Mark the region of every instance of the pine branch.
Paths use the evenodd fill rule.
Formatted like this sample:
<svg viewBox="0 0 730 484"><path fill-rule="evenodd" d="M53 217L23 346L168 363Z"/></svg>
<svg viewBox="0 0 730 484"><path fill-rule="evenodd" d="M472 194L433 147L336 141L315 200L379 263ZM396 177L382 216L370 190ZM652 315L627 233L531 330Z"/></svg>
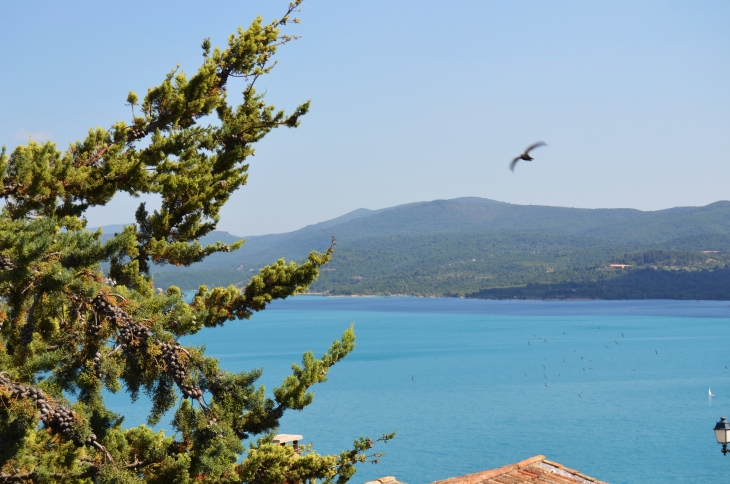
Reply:
<svg viewBox="0 0 730 484"><path fill-rule="evenodd" d="M204 355L204 350L180 345L179 338L234 319L247 319L273 302L305 291L333 255L335 239L325 253L312 252L302 264L280 260L260 270L243 289L201 287L190 305L175 286L156 294L150 275L150 264L190 265L216 252L234 251L243 243L202 245L199 239L215 229L222 209L232 193L247 182L247 158L255 154L252 146L278 127L295 128L310 108L307 101L288 114L263 101L267 92L256 93L260 78L274 71L276 48L300 38L281 31L292 22L302 0L290 2L284 16L266 25L258 18L229 38L226 48L211 50L210 40L203 41L204 62L189 78L177 67L141 100L131 91L126 98L132 114L131 123L119 122L107 129L95 128L63 152L50 142L19 145L10 154L0 147L0 195L6 202L0 214L0 371L0 406L0 482L46 482L96 480L103 473L115 474L109 479L173 482L185 480L265 482L325 480L343 482L354 473L353 464L379 458L361 446L337 456L299 455L262 437L240 461L244 440L272 432L287 409L303 409L313 401L312 386L327 380L328 371L355 347L352 328L318 360L309 351L269 399L256 384L261 370L233 374L220 370L218 360ZM136 196L155 192L162 203L149 212L143 203L135 213L135 222L104 242L101 233L86 231L86 209L105 205L120 191ZM172 427L177 436L168 437L145 426L122 429L122 417L104 406L103 389L114 392L124 388L134 401L142 389L152 399L148 422L153 425L177 404ZM230 77L242 77L246 84L240 104L228 104L227 83ZM217 116L217 120L203 126L207 116ZM209 405L203 398L204 390L212 396ZM176 388L186 397L178 401Z"/></svg>

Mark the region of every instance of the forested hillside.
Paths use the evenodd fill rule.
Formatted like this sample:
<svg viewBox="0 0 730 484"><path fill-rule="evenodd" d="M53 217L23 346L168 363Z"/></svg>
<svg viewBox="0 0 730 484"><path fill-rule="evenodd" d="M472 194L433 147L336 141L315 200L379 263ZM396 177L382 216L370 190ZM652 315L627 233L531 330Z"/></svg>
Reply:
<svg viewBox="0 0 730 484"><path fill-rule="evenodd" d="M155 272L156 285L163 287L174 284L188 290L200 285L243 284L256 269L277 259L302 260L310 250L323 250L335 234L338 243L335 257L310 290L332 294L470 295L477 297L622 297L724 298L720 283L730 249L730 202L719 202L703 207L683 207L651 212L628 209L583 209L517 205L476 198L466 198L410 204L376 211L361 209L338 218L289 233L250 237L239 251L211 256L203 263L184 269L166 266ZM209 239L229 243L240 238L224 232L213 232ZM626 264L632 266L622 269L610 268L609 264ZM664 287L671 278L672 288Z"/></svg>

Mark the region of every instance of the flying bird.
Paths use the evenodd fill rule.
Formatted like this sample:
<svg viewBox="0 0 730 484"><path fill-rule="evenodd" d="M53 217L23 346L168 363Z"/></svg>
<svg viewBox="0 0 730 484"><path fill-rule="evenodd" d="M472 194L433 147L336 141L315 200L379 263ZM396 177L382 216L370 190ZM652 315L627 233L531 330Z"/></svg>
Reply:
<svg viewBox="0 0 730 484"><path fill-rule="evenodd" d="M515 158L510 164L510 170L514 172L514 168L519 160L532 161L534 158L529 155L530 151L538 147L545 146L547 144L541 141L533 144L526 149L524 153Z"/></svg>

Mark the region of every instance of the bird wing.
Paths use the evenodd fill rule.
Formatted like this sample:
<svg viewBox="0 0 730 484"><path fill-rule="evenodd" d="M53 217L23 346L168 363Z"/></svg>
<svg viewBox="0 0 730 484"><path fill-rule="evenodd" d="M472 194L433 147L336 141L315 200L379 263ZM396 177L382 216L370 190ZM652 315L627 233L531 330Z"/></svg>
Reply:
<svg viewBox="0 0 730 484"><path fill-rule="evenodd" d="M512 172L514 172L514 169L517 163L520 159L520 157L516 157L510 164L510 167L509 167Z"/></svg>
<svg viewBox="0 0 730 484"><path fill-rule="evenodd" d="M533 144L526 149L525 152L527 154L532 150L538 147L545 146L546 146L546 143L541 141Z"/></svg>

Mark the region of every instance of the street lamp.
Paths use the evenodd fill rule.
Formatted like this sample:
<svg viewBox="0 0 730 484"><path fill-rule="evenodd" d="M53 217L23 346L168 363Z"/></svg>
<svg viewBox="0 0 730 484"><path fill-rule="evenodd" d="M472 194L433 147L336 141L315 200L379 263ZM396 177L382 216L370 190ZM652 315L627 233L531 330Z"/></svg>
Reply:
<svg viewBox="0 0 730 484"><path fill-rule="evenodd" d="M720 421L715 424L714 430L716 438L718 443L722 444L722 452L725 456L729 451L726 444L730 443L730 422L726 421L726 417L722 417Z"/></svg>

